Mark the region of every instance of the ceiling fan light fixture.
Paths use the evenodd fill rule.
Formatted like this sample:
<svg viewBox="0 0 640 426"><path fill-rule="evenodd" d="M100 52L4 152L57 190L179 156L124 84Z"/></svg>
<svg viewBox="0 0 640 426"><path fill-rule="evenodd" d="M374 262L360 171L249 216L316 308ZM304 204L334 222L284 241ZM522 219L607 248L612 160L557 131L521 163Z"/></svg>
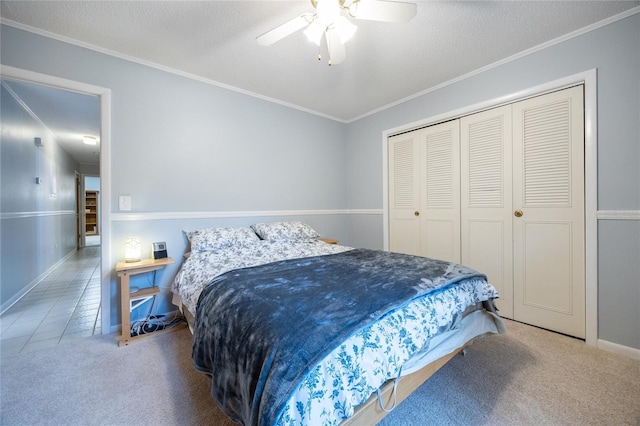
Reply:
<svg viewBox="0 0 640 426"><path fill-rule="evenodd" d="M308 40L320 47L324 37L329 55L329 65L341 63L346 58L345 43L351 39L358 28L348 18L387 22L408 22L417 14L417 4L399 1L377 0L310 0L312 5L315 9L315 13L305 13L294 18L257 37L258 44L268 46L304 28L304 33ZM320 53L317 59L321 59Z"/></svg>
<svg viewBox="0 0 640 426"><path fill-rule="evenodd" d="M339 35L341 42L345 43L352 38L355 33L357 29L357 26L351 22L344 16L339 16L335 23L335 29Z"/></svg>
<svg viewBox="0 0 640 426"><path fill-rule="evenodd" d="M341 6L339 0L317 0L316 10L317 12L317 18L324 27L326 28L333 24L340 15Z"/></svg>
<svg viewBox="0 0 640 426"><path fill-rule="evenodd" d="M324 33L324 29L316 18L303 32L304 34L310 42L312 42L318 46L320 45L321 40Z"/></svg>

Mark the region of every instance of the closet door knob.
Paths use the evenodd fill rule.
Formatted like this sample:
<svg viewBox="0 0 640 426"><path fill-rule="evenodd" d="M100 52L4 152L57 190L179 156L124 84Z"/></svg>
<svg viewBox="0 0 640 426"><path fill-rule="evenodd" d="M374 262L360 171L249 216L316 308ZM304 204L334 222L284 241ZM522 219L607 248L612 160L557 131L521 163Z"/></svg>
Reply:
<svg viewBox="0 0 640 426"><path fill-rule="evenodd" d="M517 217L521 217L523 216L523 212L520 210L516 210L514 213L515 216Z"/></svg>
<svg viewBox="0 0 640 426"><path fill-rule="evenodd" d="M415 211L414 213L414 217L415 215L416 217L420 215L419 211Z"/></svg>

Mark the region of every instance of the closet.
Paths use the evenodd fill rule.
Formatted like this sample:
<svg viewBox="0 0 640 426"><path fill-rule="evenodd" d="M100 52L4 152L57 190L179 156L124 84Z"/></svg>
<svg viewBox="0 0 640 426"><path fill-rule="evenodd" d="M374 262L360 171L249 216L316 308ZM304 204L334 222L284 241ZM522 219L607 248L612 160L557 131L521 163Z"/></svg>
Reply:
<svg viewBox="0 0 640 426"><path fill-rule="evenodd" d="M389 175L389 250L437 258L464 264L485 273L500 293L498 307L502 316L581 338L585 337L584 187L584 125L583 86L576 86L391 137L388 141Z"/></svg>

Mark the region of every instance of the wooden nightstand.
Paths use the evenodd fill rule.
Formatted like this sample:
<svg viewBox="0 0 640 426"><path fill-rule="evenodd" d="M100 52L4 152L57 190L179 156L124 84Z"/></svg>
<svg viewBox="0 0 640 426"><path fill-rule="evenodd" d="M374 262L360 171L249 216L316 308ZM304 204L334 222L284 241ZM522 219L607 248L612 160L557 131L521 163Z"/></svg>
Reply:
<svg viewBox="0 0 640 426"><path fill-rule="evenodd" d="M327 238L319 238L319 240L324 242L328 244L337 244L339 240Z"/></svg>
<svg viewBox="0 0 640 426"><path fill-rule="evenodd" d="M166 265L175 263L174 259L168 257L161 259L144 259L140 261L128 263L123 261L117 263L116 270L120 282L121 302L121 321L122 327L121 334L118 345L123 346L134 340L151 335L152 333L144 334L132 337L130 328L131 328L130 316L131 310L131 302L152 297L160 293L160 289L156 286L144 288L130 294L130 276L150 272L164 268ZM174 329L174 327L167 330Z"/></svg>

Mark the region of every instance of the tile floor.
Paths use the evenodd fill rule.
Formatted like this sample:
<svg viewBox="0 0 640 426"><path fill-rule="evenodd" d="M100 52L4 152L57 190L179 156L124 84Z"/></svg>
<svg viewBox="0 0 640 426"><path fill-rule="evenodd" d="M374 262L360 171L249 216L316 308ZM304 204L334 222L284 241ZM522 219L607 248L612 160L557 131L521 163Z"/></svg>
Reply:
<svg viewBox="0 0 640 426"><path fill-rule="evenodd" d="M62 264L47 276L28 293L0 316L0 354L4 356L53 346L72 338L83 337L101 333L100 286L100 245L84 247L77 251Z"/></svg>

